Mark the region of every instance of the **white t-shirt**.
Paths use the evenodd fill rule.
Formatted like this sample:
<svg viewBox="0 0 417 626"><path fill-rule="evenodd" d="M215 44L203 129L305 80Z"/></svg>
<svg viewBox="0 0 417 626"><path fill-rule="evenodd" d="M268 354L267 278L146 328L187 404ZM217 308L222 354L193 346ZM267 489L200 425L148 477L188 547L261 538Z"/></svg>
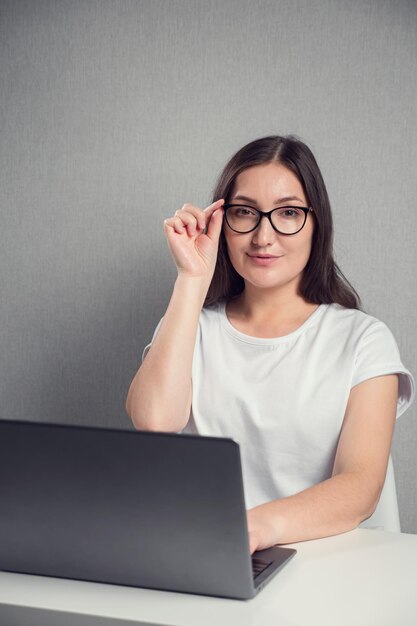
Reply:
<svg viewBox="0 0 417 626"><path fill-rule="evenodd" d="M402 363L394 337L384 323L358 310L344 308L336 304L321 304L295 332L276 338L259 338L249 336L237 330L227 318L224 302L201 310L192 364L192 408L188 424L182 432L234 438L240 446L246 507L251 508L268 501L295 494L331 476L337 444L351 388L369 378L394 373L399 373L399 390L397 416L401 415L412 402L415 387L413 377ZM162 319L154 333L153 342Z"/></svg>

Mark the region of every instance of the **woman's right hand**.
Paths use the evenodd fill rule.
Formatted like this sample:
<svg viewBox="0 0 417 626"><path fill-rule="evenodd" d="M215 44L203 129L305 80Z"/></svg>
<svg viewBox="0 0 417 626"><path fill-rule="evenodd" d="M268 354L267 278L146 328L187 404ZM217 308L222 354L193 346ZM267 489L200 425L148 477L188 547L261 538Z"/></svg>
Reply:
<svg viewBox="0 0 417 626"><path fill-rule="evenodd" d="M184 204L182 209L176 211L175 216L164 220L164 229L169 248L177 268L179 275L205 278L210 282L213 275L216 263L219 240L222 226L223 209L224 199L219 199L203 210L191 204Z"/></svg>

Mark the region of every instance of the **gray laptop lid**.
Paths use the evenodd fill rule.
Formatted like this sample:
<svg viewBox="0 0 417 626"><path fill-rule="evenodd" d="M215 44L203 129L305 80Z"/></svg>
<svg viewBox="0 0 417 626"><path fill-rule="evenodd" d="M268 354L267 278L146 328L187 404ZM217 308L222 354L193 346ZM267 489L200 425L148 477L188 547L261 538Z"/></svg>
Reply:
<svg viewBox="0 0 417 626"><path fill-rule="evenodd" d="M18 422L0 421L0 569L12 571L237 598L249 598L255 594L249 553L239 448L238 444L231 439ZM279 549L283 564L295 551L283 549Z"/></svg>

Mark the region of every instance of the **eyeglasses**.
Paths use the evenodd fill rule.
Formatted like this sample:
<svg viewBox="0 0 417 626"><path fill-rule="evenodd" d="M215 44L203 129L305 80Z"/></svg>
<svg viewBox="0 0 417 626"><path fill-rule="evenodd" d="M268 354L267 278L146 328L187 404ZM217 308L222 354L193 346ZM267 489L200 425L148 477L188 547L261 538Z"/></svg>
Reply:
<svg viewBox="0 0 417 626"><path fill-rule="evenodd" d="M223 208L225 212L225 218L228 225L233 231L240 233L248 233L256 229L260 223L263 217L268 218L274 230L280 234L285 235L293 235L299 232L304 226L306 222L308 213L313 211L312 207L287 206L274 209L268 212L262 212L250 206L238 204L224 204Z"/></svg>

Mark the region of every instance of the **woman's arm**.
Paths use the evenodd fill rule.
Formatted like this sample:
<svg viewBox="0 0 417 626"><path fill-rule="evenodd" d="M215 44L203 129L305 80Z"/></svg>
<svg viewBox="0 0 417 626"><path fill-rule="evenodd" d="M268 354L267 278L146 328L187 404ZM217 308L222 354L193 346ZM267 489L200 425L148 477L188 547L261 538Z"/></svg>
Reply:
<svg viewBox="0 0 417 626"><path fill-rule="evenodd" d="M191 403L191 374L193 353L199 317L208 287L198 279L179 276L176 281L171 299L160 328L143 362L131 383L126 402L126 409L136 429L180 432L185 426L189 418Z"/></svg>
<svg viewBox="0 0 417 626"><path fill-rule="evenodd" d="M164 221L164 227L169 247L178 271L178 275L170 302L158 332L143 362L131 383L126 402L126 410L136 429L179 432L184 428L189 418L192 386L191 379L193 353L199 318L215 267L218 245L222 224L222 205L225 201L221 199L211 204L204 210L188 203L171 218Z"/></svg>
<svg viewBox="0 0 417 626"><path fill-rule="evenodd" d="M351 391L337 448L332 477L295 495L266 503L247 511L250 544L251 552L278 544L289 543L335 535L351 530L373 513L378 502L384 483L395 423L398 392L398 376L394 374L370 379L355 386Z"/></svg>

